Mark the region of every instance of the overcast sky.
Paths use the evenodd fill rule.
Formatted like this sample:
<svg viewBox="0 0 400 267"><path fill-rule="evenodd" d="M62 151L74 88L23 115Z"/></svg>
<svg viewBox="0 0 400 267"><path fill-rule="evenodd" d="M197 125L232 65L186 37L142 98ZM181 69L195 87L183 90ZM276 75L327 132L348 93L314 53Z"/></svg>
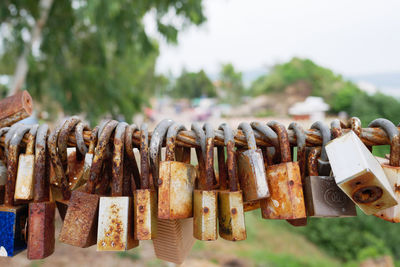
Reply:
<svg viewBox="0 0 400 267"><path fill-rule="evenodd" d="M204 7L207 20L201 27L190 27L180 34L178 46L174 46L161 42L161 54L157 64L157 71L164 73L171 71L174 75L178 75L183 67L195 71L203 68L209 73L217 73L221 63L231 62L241 71L259 70L275 63L287 60L294 56L307 57L324 66L328 67L341 74L350 75L390 72L400 72L400 0L375 1L367 0L337 0L333 1L321 0L247 0L204 0Z"/></svg>

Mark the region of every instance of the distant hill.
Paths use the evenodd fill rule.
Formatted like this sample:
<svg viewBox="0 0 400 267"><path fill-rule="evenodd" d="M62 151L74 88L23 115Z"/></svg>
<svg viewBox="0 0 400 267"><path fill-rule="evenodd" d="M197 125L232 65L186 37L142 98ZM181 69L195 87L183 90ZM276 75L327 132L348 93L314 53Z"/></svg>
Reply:
<svg viewBox="0 0 400 267"><path fill-rule="evenodd" d="M396 97L400 97L400 72L391 72L386 73L381 73L349 76L345 78L349 79L357 84L362 83L367 83L372 85L382 92L382 93Z"/></svg>

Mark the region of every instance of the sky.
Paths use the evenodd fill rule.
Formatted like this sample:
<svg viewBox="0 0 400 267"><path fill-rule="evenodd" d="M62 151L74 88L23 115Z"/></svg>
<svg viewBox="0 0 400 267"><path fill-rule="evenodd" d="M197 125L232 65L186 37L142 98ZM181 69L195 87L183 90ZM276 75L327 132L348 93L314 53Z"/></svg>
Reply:
<svg viewBox="0 0 400 267"><path fill-rule="evenodd" d="M286 61L295 56L308 58L343 75L357 75L400 71L400 1L396 0L377 1L367 0L337 0L333 1L321 0L274 0L202 0L207 21L199 27L191 26L181 32L176 46L168 44L161 38L160 55L156 68L159 73L171 73L177 77L183 68L192 71L203 69L208 73L218 73L221 64L231 62L238 70L246 72L266 69L276 63ZM151 35L152 25L146 27Z"/></svg>

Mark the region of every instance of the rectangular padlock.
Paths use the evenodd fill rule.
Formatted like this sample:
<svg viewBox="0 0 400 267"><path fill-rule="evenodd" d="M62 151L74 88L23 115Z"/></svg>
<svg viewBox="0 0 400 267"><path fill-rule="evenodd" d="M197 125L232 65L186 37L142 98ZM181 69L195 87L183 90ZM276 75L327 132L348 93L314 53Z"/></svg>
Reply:
<svg viewBox="0 0 400 267"><path fill-rule="evenodd" d="M7 179L7 168L2 160L0 160L0 205L4 203L5 187L5 186Z"/></svg>
<svg viewBox="0 0 400 267"><path fill-rule="evenodd" d="M49 186L50 182L49 175L49 166L50 164L46 146L48 131L48 126L44 124L39 127L36 138L35 155L34 192L33 201L29 205L28 234L28 246L27 257L31 260L46 258L54 252L55 244L55 202L50 201L50 197Z"/></svg>
<svg viewBox="0 0 400 267"><path fill-rule="evenodd" d="M238 127L242 130L246 137L247 141L248 150L238 153L238 169L240 184L242 190L244 195L244 200L245 202L257 200L264 199L270 196L266 175L265 167L261 149L257 149L253 130L248 123L241 123Z"/></svg>
<svg viewBox="0 0 400 267"><path fill-rule="evenodd" d="M346 134L331 141L326 146L326 150L336 182L341 189L352 199L355 204L359 206L362 211L368 215L375 213L398 204L393 191L380 164L368 149L352 130Z"/></svg>
<svg viewBox="0 0 400 267"><path fill-rule="evenodd" d="M269 122L268 126L272 128L277 133L280 147L281 163L279 164L271 165L267 167L267 179L270 191L270 196L266 199L260 201L262 216L265 219L296 219L305 218L306 214L304 200L302 184L300 170L298 162L291 162L291 151L287 132L284 126L276 122Z"/></svg>
<svg viewBox="0 0 400 267"><path fill-rule="evenodd" d="M318 174L318 158L321 153L321 148L315 148L308 154L308 170L309 176L305 178L304 193L308 216L317 217L346 217L357 216L355 205L351 200L336 184L334 177L330 176L322 176Z"/></svg>
<svg viewBox="0 0 400 267"><path fill-rule="evenodd" d="M29 133L29 137L26 149L25 154L20 154L18 164L18 168L16 181L15 194L14 196L15 200L31 200L33 197L34 172L34 163L35 159L34 152L35 138L38 125L34 125L31 129Z"/></svg>
<svg viewBox="0 0 400 267"><path fill-rule="evenodd" d="M134 235L136 240L150 240L156 237L157 231L157 196L156 191L150 188L149 161L148 138L148 131L147 124L142 124L140 134L140 164L141 168L140 179L140 189L136 189L134 195Z"/></svg>
<svg viewBox="0 0 400 267"><path fill-rule="evenodd" d="M19 145L25 133L29 131L29 127L21 125L17 129L10 142L8 150L7 163L7 181L5 187L5 193L4 204L0 208L0 256L11 257L15 255L26 248L25 227L28 216L28 209L27 205L14 206L14 194L19 152Z"/></svg>
<svg viewBox="0 0 400 267"><path fill-rule="evenodd" d="M133 207L132 197L123 196L123 192L124 178L129 176L124 175L124 148L125 132L128 124L124 122L120 122L116 128L114 136L114 143L112 161L112 171L111 196L105 196L100 198L99 213L97 239L97 251L125 251L137 246L139 243L134 238L133 213L132 215Z"/></svg>

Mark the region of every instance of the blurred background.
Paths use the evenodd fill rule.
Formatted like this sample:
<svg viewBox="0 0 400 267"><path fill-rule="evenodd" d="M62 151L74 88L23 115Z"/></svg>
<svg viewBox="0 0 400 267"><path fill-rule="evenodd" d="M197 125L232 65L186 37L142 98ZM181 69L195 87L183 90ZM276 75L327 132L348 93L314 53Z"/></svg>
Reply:
<svg viewBox="0 0 400 267"><path fill-rule="evenodd" d="M184 123L188 129L193 121L210 121L216 127L223 121L235 127L241 122L278 120L286 125L295 120L307 128L317 119L328 123L335 118L345 119L350 116L359 116L365 127L373 118L384 117L397 124L400 119L400 21L399 16L400 2L394 0L381 2L368 0L306 1L172 0L168 1L146 0L56 0L11 1L3 0L0 4L0 92L2 98L19 90L28 90L35 102L35 115L28 120L54 124L66 115L80 115L94 126L103 118L112 118L138 124L147 121L152 127L163 118L171 118ZM259 210L246 214L248 240L234 243L220 239L215 242L197 242L183 266L400 266L400 227L358 211L358 217L342 219L310 219L307 227L295 228L284 221L262 220ZM172 265L155 259L151 242L142 242L140 248L121 253L96 253L95 248L81 249L58 243L54 254L45 260L28 262L24 252L12 259L0 259L0 266L124 266L132 263L138 266L168 266ZM376 155L388 153L388 146L373 148Z"/></svg>

